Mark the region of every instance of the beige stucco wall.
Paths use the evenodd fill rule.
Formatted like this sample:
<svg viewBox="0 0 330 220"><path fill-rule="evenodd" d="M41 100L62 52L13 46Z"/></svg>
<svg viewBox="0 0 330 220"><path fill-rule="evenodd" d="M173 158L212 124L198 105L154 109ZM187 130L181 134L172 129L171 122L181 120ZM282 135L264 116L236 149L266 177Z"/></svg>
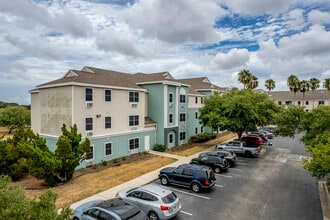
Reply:
<svg viewBox="0 0 330 220"><path fill-rule="evenodd" d="M188 107L191 108L200 108L204 106L205 105L201 103L201 98L203 97L199 96L189 95L188 98ZM197 96L198 100L196 104L195 102L195 99Z"/></svg>
<svg viewBox="0 0 330 220"><path fill-rule="evenodd" d="M104 94L105 88L93 88L93 106L90 108L86 108L85 95L85 88L91 88L93 87L82 87L74 86L74 98L73 121L77 124L78 130L84 136L86 135L85 124L85 118L93 117L93 136L103 135L116 133L125 132L135 129L143 129L144 125L144 117L146 112L145 107L145 99L146 97L144 92L139 92L139 101L136 107L132 107L131 103L129 103L129 90L111 89L111 102L105 102ZM132 127L129 126L129 115L139 115L139 125ZM111 129L105 129L105 117L111 116ZM101 117L97 117L98 114Z"/></svg>
<svg viewBox="0 0 330 220"><path fill-rule="evenodd" d="M38 113L39 108L38 101L39 93L36 91L31 93L31 129L36 133L40 133L40 128L39 117L39 111Z"/></svg>
<svg viewBox="0 0 330 220"><path fill-rule="evenodd" d="M40 127L39 133L49 135L53 135L57 136L62 134L61 129L62 125L66 124L68 128L71 124L71 114L72 110L71 103L72 99L71 94L71 87L67 86L65 87L60 87L44 89L40 89L38 96L38 109L36 113L38 118L38 125L36 125Z"/></svg>

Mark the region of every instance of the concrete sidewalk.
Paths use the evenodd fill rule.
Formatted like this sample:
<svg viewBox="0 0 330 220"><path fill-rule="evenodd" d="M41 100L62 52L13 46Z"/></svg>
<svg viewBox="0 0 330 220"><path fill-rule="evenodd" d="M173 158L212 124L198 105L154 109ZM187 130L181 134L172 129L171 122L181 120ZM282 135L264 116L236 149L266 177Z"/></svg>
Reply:
<svg viewBox="0 0 330 220"><path fill-rule="evenodd" d="M164 167L162 167L158 169L145 174L141 176L131 180L123 183L107 190L96 194L90 197L84 199L75 203L70 206L73 210L81 204L82 204L88 201L100 199L105 200L113 198L117 195L115 194L122 189L133 186L138 186L146 184L158 178L159 171ZM162 156L178 159L174 163L166 165L165 167L174 166L177 166L184 163L188 163L190 162L192 158L198 157L199 154L203 152L210 151L214 149L214 145L204 151L196 153L196 154L188 156L188 157L171 154L163 152L153 151L155 150L150 150L149 153Z"/></svg>

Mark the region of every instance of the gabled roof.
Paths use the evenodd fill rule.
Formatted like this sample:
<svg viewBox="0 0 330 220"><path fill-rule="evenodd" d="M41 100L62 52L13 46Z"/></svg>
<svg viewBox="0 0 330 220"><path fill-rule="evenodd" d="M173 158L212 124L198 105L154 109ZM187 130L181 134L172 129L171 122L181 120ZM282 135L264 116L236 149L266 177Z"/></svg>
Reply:
<svg viewBox="0 0 330 220"><path fill-rule="evenodd" d="M206 90L213 91L226 91L226 89L224 88L219 87L211 83L207 77L199 77L195 78L189 78L176 80L182 83L190 85L189 89L189 93L192 94L199 94L200 96L200 91L208 91Z"/></svg>
<svg viewBox="0 0 330 220"><path fill-rule="evenodd" d="M66 73L62 78L43 84L36 86L39 87L43 87L54 86L64 84L74 83L79 84L101 85L108 86L121 87L141 89L141 87L137 85L132 74L125 73L107 70L91 67L84 67L82 71L76 70L71 70Z"/></svg>

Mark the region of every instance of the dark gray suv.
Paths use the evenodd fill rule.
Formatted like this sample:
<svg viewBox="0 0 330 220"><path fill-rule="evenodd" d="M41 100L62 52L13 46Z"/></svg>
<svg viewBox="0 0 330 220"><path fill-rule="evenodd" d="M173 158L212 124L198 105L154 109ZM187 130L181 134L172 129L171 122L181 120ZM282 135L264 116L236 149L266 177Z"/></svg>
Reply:
<svg viewBox="0 0 330 220"><path fill-rule="evenodd" d="M215 184L216 180L214 172L210 167L202 165L188 164L182 164L177 167L167 167L160 170L159 177L161 184L165 185L170 184L178 185L191 188L194 192L198 192L202 189L208 189L212 188Z"/></svg>

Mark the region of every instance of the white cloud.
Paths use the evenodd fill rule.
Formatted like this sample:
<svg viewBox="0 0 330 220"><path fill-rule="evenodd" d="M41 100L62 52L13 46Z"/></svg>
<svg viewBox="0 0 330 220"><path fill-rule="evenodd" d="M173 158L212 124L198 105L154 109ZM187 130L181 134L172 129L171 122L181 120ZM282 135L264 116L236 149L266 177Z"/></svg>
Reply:
<svg viewBox="0 0 330 220"><path fill-rule="evenodd" d="M30 1L20 0L14 0L16 1L8 0L4 0L0 5L0 12L7 14L14 15L18 19L22 21L26 20L34 23L35 24L41 25L48 29L52 31L61 32L70 34L75 37L84 37L88 35L92 31L92 27L91 23L87 18L87 17L81 14L75 14L69 10L63 9L54 13L50 13L47 9L41 5Z"/></svg>
<svg viewBox="0 0 330 220"><path fill-rule="evenodd" d="M316 24L330 24L330 12L315 10L312 10L308 15L308 19L311 23Z"/></svg>
<svg viewBox="0 0 330 220"><path fill-rule="evenodd" d="M267 14L280 13L285 11L297 0L281 0L271 1L249 0L250 1L242 0L222 0L220 1L223 5L224 4L230 8L236 13L238 13L244 15L258 15Z"/></svg>
<svg viewBox="0 0 330 220"><path fill-rule="evenodd" d="M185 0L167 1L145 0L140 0L123 12L122 17L126 24L133 28L133 29L142 30L144 36L148 38L156 38L163 41L171 43L198 42L215 42L219 41L213 26L218 18L224 15L225 11L214 1L210 0Z"/></svg>
<svg viewBox="0 0 330 220"><path fill-rule="evenodd" d="M247 49L241 49L233 48L235 49L231 49L228 53L218 53L211 62L211 66L212 65L214 69L231 69L235 67L241 67L246 65L246 64L249 60L249 53Z"/></svg>

